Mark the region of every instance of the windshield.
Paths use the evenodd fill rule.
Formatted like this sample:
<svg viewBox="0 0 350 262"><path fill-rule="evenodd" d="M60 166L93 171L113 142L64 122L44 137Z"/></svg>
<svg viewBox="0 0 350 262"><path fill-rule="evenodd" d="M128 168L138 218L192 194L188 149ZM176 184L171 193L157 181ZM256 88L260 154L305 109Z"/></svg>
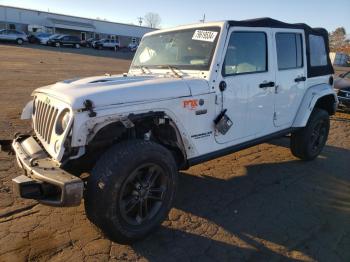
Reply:
<svg viewBox="0 0 350 262"><path fill-rule="evenodd" d="M62 35L56 34L52 35L48 38L53 39L58 38Z"/></svg>
<svg viewBox="0 0 350 262"><path fill-rule="evenodd" d="M143 38L135 55L131 68L133 67L162 68L170 66L182 69L205 70L209 69L211 62L219 36L220 28L218 27L207 27L205 28L195 28L161 33L148 36Z"/></svg>

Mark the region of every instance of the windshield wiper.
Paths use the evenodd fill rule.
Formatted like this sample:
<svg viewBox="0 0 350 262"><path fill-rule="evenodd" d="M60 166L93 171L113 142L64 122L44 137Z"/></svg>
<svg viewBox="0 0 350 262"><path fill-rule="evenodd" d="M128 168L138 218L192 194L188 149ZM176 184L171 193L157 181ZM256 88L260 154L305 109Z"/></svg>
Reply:
<svg viewBox="0 0 350 262"><path fill-rule="evenodd" d="M148 74L152 73L150 69L146 66L142 65L138 66L133 66L136 68L140 68L143 74ZM146 71L147 69L148 71L149 72Z"/></svg>
<svg viewBox="0 0 350 262"><path fill-rule="evenodd" d="M158 66L158 68L167 68L171 70L174 74L176 77L181 78L183 77L177 72L176 71L176 70L180 71L180 69L175 66L171 65L160 65L162 66Z"/></svg>

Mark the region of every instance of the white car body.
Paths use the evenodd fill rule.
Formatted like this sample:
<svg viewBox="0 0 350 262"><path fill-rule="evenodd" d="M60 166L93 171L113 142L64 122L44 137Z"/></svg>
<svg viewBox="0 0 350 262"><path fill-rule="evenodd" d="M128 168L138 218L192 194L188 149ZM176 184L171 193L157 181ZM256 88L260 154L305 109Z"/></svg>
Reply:
<svg viewBox="0 0 350 262"><path fill-rule="evenodd" d="M52 159L60 165L64 162L82 157L86 152L86 148L101 129L112 123L121 122L127 127L132 125L131 115L141 115L156 112L162 112L165 119L170 119L177 132L177 137L188 166L202 162L266 140L273 137L291 132L291 130L305 126L310 115L318 100L324 97L332 99L332 111L337 105L337 98L330 83L331 73L315 77L308 77L306 53L305 31L300 29L263 27L235 26L226 21L183 26L151 32L146 37L172 31L218 27L220 32L216 37L217 44L209 68L205 70L194 70L163 68L149 70L144 68L131 68L126 75L99 76L65 81L36 89L33 93L38 114L32 115L32 106L27 106L23 116L32 116L34 129L39 140ZM225 76L221 73L231 33L242 32L261 32L266 35L268 70L264 72ZM279 70L277 65L276 44L275 37L277 32L286 33L296 33L302 36L303 56L302 66L289 70ZM224 110L233 124L226 134L221 133L213 122ZM60 114L65 110L69 110L70 117L65 131L58 135L54 130ZM261 88L261 84L273 82L273 86ZM220 84L226 82L226 90L221 90ZM72 148L76 149L74 154L67 154ZM86 106L86 101L91 101L90 107ZM46 121L49 125L45 127L42 123ZM48 134L51 138L49 143L47 138ZM297 83L295 78L302 78ZM57 110L52 120L52 113Z"/></svg>
<svg viewBox="0 0 350 262"><path fill-rule="evenodd" d="M105 48L120 48L120 44L117 40L111 39L104 39L93 43L93 47L100 46L98 47Z"/></svg>
<svg viewBox="0 0 350 262"><path fill-rule="evenodd" d="M23 32L15 30L9 29L8 30L4 29L5 30L0 30L0 42L1 40L8 41L15 41L19 39L21 39L23 41L28 41L27 35Z"/></svg>
<svg viewBox="0 0 350 262"><path fill-rule="evenodd" d="M269 52L269 72L255 75L244 75L240 77L223 77L216 71L221 67L216 65L222 63L228 43L225 38L229 34L235 30L258 30L253 28L232 28L227 31L223 22L200 25L182 26L176 30L194 27L219 26L222 30L214 61L209 71L181 71L185 75L181 78L174 77L170 69L152 70L152 75L145 74L140 70L130 70L127 78L122 75L93 77L81 79L67 83L63 82L37 89L32 95L40 97L48 97L61 106L65 104L71 111L75 123L73 129L71 147L84 147L89 140L88 129L97 124L100 128L107 124L104 118L113 116L115 120L131 113L140 113L152 110L163 111L176 122L186 144L187 158L193 158L228 147L296 126L301 126L294 120L300 118L297 113L308 117L314 104L308 101L307 107L301 108L303 99L309 88L315 85L315 80L311 79L301 84L295 89L291 89L291 82L299 75L306 75L306 68L276 73L275 52ZM223 79L232 87L227 90L226 99L230 101L229 105L230 117L234 123L239 123L235 130L226 135L217 134L213 126L213 120L221 109L221 105L216 100L222 95L217 87L212 88L210 83L218 83ZM204 99L205 103L203 107L208 113L199 117L193 111L183 106L184 101ZM332 87L328 83L330 75L317 78L316 83L320 89L325 90L322 95L332 94L336 97ZM66 135L57 138L62 147L55 153L51 145L45 146L53 158L60 161L64 151L63 143ZM97 117L92 119L88 116L87 112L79 112L84 107L83 103L87 99L93 101ZM258 89L258 84L270 80L276 81L280 89L275 94L275 88ZM198 140L191 136L212 131L210 136ZM258 31L263 31L271 35L271 28L259 28ZM274 48L272 38L268 39L269 50ZM246 116L241 112L250 112ZM148 35L160 33L157 31Z"/></svg>
<svg viewBox="0 0 350 262"><path fill-rule="evenodd" d="M57 37L61 35L59 34L55 34L45 37L39 37L40 40L40 44L45 45L47 45L49 40Z"/></svg>
<svg viewBox="0 0 350 262"><path fill-rule="evenodd" d="M40 39L40 44L45 45L47 45L48 40L52 37L50 36L46 37L42 37L38 38Z"/></svg>

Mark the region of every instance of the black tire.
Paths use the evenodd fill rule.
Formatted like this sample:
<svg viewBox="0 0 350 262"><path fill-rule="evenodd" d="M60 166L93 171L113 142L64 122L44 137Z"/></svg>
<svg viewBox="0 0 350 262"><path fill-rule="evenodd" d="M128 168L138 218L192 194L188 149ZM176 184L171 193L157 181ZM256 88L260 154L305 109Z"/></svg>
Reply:
<svg viewBox="0 0 350 262"><path fill-rule="evenodd" d="M24 43L23 39L20 38L16 40L16 42L18 45L22 45Z"/></svg>
<svg viewBox="0 0 350 262"><path fill-rule="evenodd" d="M310 117L306 126L298 131L291 134L291 151L293 155L303 160L308 161L315 159L322 151L325 145L328 138L330 123L329 116L328 112L322 109L315 108L312 113Z"/></svg>
<svg viewBox="0 0 350 262"><path fill-rule="evenodd" d="M125 244L129 244L143 238L156 229L167 216L174 200L177 183L177 167L174 159L172 155L167 149L160 145L149 141L137 140L123 142L112 147L99 159L92 171L87 183L87 188L85 196L85 206L87 217L109 237L114 241ZM148 165L155 166L154 169L147 170ZM142 221L143 214L148 212L148 213ZM143 184L147 179L148 185Z"/></svg>

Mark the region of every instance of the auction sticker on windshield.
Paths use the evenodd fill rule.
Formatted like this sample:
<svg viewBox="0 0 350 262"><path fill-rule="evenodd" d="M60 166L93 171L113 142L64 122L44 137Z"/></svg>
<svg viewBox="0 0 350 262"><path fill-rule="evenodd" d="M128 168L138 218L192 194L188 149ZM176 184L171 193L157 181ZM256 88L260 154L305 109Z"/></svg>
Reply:
<svg viewBox="0 0 350 262"><path fill-rule="evenodd" d="M194 40L204 41L209 42L214 42L215 39L218 33L219 32L212 31L196 30L192 38Z"/></svg>

